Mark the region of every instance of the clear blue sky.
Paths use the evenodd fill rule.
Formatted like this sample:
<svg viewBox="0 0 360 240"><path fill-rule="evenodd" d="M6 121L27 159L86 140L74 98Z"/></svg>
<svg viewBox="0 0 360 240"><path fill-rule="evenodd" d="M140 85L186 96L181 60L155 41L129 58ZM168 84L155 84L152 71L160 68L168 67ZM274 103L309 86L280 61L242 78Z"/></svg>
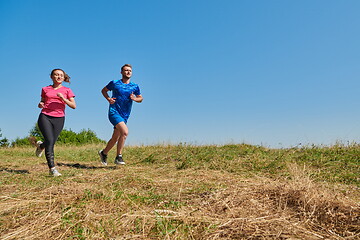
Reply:
<svg viewBox="0 0 360 240"><path fill-rule="evenodd" d="M83 129L92 129L101 139L108 140L112 132L112 127L107 118L108 104L99 91L111 80L120 78L120 67L127 62L133 65L133 81L140 85L144 101L140 104L134 104L128 124L130 131L127 145L182 143L204 144L246 143L271 147L288 147L300 144L332 145L337 142L360 142L360 136L360 14L360 1L356 0L191 0L136 0L132 1L116 0L1 0L0 5L0 49L1 109L0 126L3 136L13 141L16 137L25 137L36 122L40 111L37 107L42 87L51 84L50 71L54 68L62 68L72 77L70 86L76 95L77 109L66 108L66 128L77 132Z"/></svg>

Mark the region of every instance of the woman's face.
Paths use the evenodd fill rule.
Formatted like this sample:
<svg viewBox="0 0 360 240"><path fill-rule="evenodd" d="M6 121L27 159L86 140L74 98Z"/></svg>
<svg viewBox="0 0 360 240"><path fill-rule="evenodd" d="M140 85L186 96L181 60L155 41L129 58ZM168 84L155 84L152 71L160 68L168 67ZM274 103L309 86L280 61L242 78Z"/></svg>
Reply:
<svg viewBox="0 0 360 240"><path fill-rule="evenodd" d="M55 70L51 76L51 80L52 79L55 85L55 83L57 84L61 84L64 80L65 79L64 72L60 70Z"/></svg>

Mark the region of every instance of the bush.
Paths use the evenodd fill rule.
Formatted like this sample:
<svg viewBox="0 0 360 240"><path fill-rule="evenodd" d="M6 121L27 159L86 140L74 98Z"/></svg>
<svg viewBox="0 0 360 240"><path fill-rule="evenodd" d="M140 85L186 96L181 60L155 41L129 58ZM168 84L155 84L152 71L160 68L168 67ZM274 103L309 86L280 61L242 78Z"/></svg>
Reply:
<svg viewBox="0 0 360 240"><path fill-rule="evenodd" d="M90 143L103 143L104 141L98 138L95 133L91 130L90 129L86 130L84 129L82 130L78 133L73 132L70 128L70 130L64 129L61 133L58 139L59 144L60 143L67 144L74 144L78 145Z"/></svg>
<svg viewBox="0 0 360 240"><path fill-rule="evenodd" d="M0 131L0 147L7 147L11 144L10 143L7 138L2 138L1 128Z"/></svg>
<svg viewBox="0 0 360 240"><path fill-rule="evenodd" d="M92 143L104 143L105 141L100 139L96 136L95 132L89 129L86 130L84 129L77 133L71 130L63 129L59 136L58 140L57 141L58 144L73 144L78 145ZM35 125L29 132L29 137L22 138L18 138L11 143L12 146L19 146L34 145L38 140L44 141L44 139L39 128L37 124L35 124Z"/></svg>
<svg viewBox="0 0 360 240"><path fill-rule="evenodd" d="M16 138L13 142L12 140L11 146L15 147L16 145L16 147L23 146L27 146L31 145L31 143L29 139L30 138Z"/></svg>
<svg viewBox="0 0 360 240"><path fill-rule="evenodd" d="M34 124L36 125L31 129L29 133L30 135L31 136L32 136L38 139L39 140L43 138L40 130L38 126L38 124Z"/></svg>

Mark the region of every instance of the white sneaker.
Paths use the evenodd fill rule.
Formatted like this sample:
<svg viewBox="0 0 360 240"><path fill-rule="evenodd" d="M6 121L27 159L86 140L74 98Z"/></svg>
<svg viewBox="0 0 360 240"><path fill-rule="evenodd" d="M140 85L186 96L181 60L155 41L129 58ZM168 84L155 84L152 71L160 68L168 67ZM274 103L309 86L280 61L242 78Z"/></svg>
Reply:
<svg viewBox="0 0 360 240"><path fill-rule="evenodd" d="M44 142L40 141L37 141L36 143L37 149L36 147L36 152L35 153L37 157L41 157L44 150L45 149L43 149L39 146Z"/></svg>
<svg viewBox="0 0 360 240"><path fill-rule="evenodd" d="M114 163L117 165L125 165L125 163L122 157L122 155L118 155L115 159Z"/></svg>
<svg viewBox="0 0 360 240"><path fill-rule="evenodd" d="M55 177L61 176L62 174L58 172L59 171L55 168L52 168L52 170L51 168L49 172L51 173L49 174Z"/></svg>

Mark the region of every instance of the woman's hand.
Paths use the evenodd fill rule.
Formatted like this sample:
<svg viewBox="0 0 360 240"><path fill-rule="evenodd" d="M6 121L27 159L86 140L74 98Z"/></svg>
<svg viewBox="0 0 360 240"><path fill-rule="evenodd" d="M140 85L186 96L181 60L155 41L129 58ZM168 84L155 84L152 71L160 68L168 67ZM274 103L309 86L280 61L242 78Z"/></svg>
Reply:
<svg viewBox="0 0 360 240"><path fill-rule="evenodd" d="M57 96L63 100L65 104L66 104L73 109L77 108L76 107L76 103L74 98L66 99L63 95L62 93L57 93Z"/></svg>
<svg viewBox="0 0 360 240"><path fill-rule="evenodd" d="M57 93L57 96L63 100L64 102L65 99L62 93Z"/></svg>
<svg viewBox="0 0 360 240"><path fill-rule="evenodd" d="M38 108L44 108L45 105L44 102L40 101L38 105Z"/></svg>

